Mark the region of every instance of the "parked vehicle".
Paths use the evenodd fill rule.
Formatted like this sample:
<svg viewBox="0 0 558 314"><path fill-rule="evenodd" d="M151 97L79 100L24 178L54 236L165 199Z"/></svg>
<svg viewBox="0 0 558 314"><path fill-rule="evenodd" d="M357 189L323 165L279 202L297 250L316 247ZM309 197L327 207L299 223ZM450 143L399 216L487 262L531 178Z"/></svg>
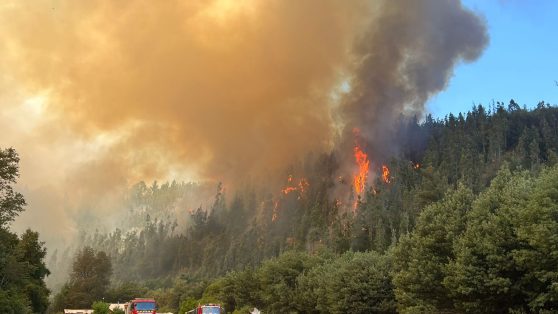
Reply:
<svg viewBox="0 0 558 314"><path fill-rule="evenodd" d="M125 314L156 314L158 309L155 299L139 298L130 301L125 304Z"/></svg>
<svg viewBox="0 0 558 314"><path fill-rule="evenodd" d="M223 308L218 304L207 304L203 305L198 305L198 307L187 312L186 314L224 314L225 312L224 308Z"/></svg>

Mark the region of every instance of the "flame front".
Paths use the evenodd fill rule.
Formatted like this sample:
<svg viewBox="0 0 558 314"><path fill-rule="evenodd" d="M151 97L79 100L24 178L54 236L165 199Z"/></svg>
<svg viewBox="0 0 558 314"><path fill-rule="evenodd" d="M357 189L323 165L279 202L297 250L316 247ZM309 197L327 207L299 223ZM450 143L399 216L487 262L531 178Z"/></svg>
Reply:
<svg viewBox="0 0 558 314"><path fill-rule="evenodd" d="M361 195L365 188L368 176L370 162L366 153L362 151L362 149L357 145L355 145L354 150L354 155L356 163L358 167L358 172L354 175L353 182L354 189L356 196Z"/></svg>
<svg viewBox="0 0 558 314"><path fill-rule="evenodd" d="M297 190L297 187L287 186L282 189L282 193L285 195L289 194L289 193Z"/></svg>
<svg viewBox="0 0 558 314"><path fill-rule="evenodd" d="M287 195L292 192L296 191L300 192L298 198L300 199L301 194L305 192L305 191L309 185L308 181L304 178L302 178L296 183L292 175L289 175L287 181L287 185L281 189L282 194Z"/></svg>

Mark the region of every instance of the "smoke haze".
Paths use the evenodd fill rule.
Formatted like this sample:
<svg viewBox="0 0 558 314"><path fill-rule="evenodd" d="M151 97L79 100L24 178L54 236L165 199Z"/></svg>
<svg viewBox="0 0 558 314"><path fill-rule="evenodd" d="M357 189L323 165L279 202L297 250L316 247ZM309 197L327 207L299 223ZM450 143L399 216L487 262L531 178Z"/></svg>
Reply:
<svg viewBox="0 0 558 314"><path fill-rule="evenodd" d="M268 177L309 152L322 152L349 145L351 130L358 127L370 150L386 156L396 148L385 145L392 131L391 126L400 114L423 114L426 99L445 87L457 62L475 60L488 42L484 21L454 0L401 1L338 1L334 0L278 1L166 1L155 4L151 1L97 1L93 2L44 0L31 2L17 1L0 6L0 65L1 147L14 146L21 155L21 184L30 206L15 226L32 226L51 242L75 233L75 216L88 204L87 210L107 213L114 209L111 203L130 185L140 180L167 179L221 180L229 184L246 177Z"/></svg>

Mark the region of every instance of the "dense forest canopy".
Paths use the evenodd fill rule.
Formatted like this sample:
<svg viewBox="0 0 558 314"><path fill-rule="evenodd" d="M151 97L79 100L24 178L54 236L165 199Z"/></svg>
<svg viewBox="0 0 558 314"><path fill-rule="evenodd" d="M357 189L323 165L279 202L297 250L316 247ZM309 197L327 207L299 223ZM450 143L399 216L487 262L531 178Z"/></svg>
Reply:
<svg viewBox="0 0 558 314"><path fill-rule="evenodd" d="M207 192L207 187L194 183L134 184L124 198L125 223L111 231L84 229L76 245L50 255L48 270L44 262L46 250L37 233L29 230L19 236L9 230L10 223L24 210L25 200L13 187L18 176L18 156L14 149L0 150L1 226L0 310L7 313L45 312L49 304L51 313L70 307L87 307L97 301L123 302L139 295L155 297L164 310L183 312L201 302L221 302L230 312L245 313L254 306L271 313L297 312L302 313L409 313L442 312L446 313L543 312L557 310L558 258L558 108L542 103L532 110L521 108L512 100L507 107L498 102L488 109L477 105L469 113L437 119L428 116L422 121L401 117L395 138L401 150L370 170L378 173L366 184L363 194L350 197L347 204L339 196L349 183L339 177L337 153L313 155L287 169L284 187L274 193L250 183L229 192L222 184L215 184L211 204L193 209L186 205L193 195ZM45 282L50 270L67 275L48 279L58 294L50 301ZM103 302L97 302L95 307L104 308Z"/></svg>
<svg viewBox="0 0 558 314"><path fill-rule="evenodd" d="M79 245L106 252L112 263L112 290L106 294L118 302L131 290L157 296L166 308L174 310L202 300L223 302L231 310L256 306L269 312L334 313L350 310L358 313L459 311L493 312L504 307L515 310L536 311L555 308L554 275L554 242L553 185L557 171L554 166L558 160L558 108L542 103L532 110L521 108L512 100L509 104L495 103L489 108L475 106L470 112L438 119L427 116L424 121L402 118L396 140L401 149L384 162L389 171L389 181L378 174L367 187L365 194L355 199L356 208L350 209L337 198L340 183L336 153L310 156L287 172L284 189L275 193L265 192L248 185L229 194L220 184L216 186L212 204L206 207L177 209L183 195L190 194L195 185L174 182L148 185L140 183L132 187L127 197L130 228L83 233ZM52 257L50 265L53 269L68 268L67 258ZM64 255L72 256L70 248ZM304 177L304 189L299 185ZM545 263L537 264L544 257Z"/></svg>

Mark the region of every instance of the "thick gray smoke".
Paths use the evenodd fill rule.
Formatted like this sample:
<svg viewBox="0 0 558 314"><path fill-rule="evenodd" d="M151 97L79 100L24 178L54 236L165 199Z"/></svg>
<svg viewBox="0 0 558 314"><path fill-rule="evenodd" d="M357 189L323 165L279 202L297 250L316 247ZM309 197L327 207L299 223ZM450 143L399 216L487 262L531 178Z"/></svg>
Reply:
<svg viewBox="0 0 558 314"><path fill-rule="evenodd" d="M354 142L353 128L360 130L361 143L372 158L385 158L396 153L399 148L394 139L395 127L400 116L422 116L425 111L425 104L430 97L445 88L457 63L463 61L469 62L478 58L488 41L485 24L481 18L462 6L459 0L428 0L420 1L390 0L383 2L379 8L381 12L376 18L372 19L363 36L358 39L353 52L354 68L351 83L351 90L342 103L340 117L345 126L343 138L342 152L352 154L350 147Z"/></svg>

